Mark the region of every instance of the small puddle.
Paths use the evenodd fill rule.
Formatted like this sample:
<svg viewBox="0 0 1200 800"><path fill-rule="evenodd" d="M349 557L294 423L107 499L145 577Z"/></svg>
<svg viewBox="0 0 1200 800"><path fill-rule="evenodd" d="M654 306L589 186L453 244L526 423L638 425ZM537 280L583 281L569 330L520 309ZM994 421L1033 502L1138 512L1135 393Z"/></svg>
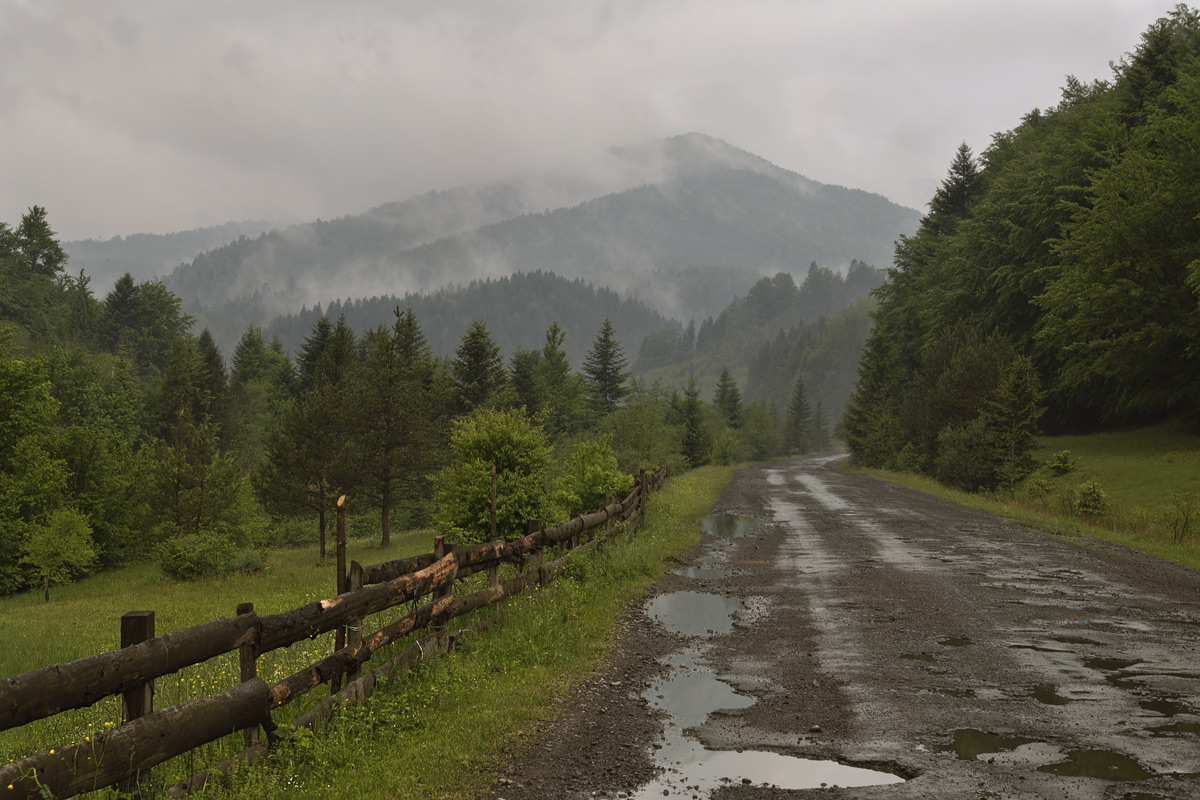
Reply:
<svg viewBox="0 0 1200 800"><path fill-rule="evenodd" d="M1148 771L1137 761L1127 756L1113 751L1097 750L1078 750L1067 753L1067 761L1038 767L1039 771L1061 776L1096 778L1116 782L1140 781L1154 777L1154 773Z"/></svg>
<svg viewBox="0 0 1200 800"><path fill-rule="evenodd" d="M631 796L635 800L650 800L663 797L705 797L723 785L771 786L786 790L797 790L831 786L851 787L900 783L905 779L890 773L845 765L835 761L820 761L787 756L771 752L710 750L694 739L687 737L685 731L703 723L708 715L720 709L741 709L753 705L754 699L737 692L701 663L700 657L693 653L675 654L667 659L668 675L652 684L642 695L652 706L667 713L663 745L652 754L662 773Z"/></svg>
<svg viewBox="0 0 1200 800"><path fill-rule="evenodd" d="M1180 735L1195 735L1200 736L1200 723L1188 722L1179 721L1168 725L1152 727L1147 730L1151 735L1158 738L1179 736Z"/></svg>
<svg viewBox="0 0 1200 800"><path fill-rule="evenodd" d="M971 640L963 637L949 636L938 641L938 645L953 647L960 647L972 645L975 643Z"/></svg>
<svg viewBox="0 0 1200 800"><path fill-rule="evenodd" d="M975 760L981 755L1008 751L1039 741L1032 738L1016 736L1003 736L974 729L959 729L952 732L953 740L951 744L936 746L934 750L940 752L954 752L960 760Z"/></svg>
<svg viewBox="0 0 1200 800"><path fill-rule="evenodd" d="M1009 649L1026 650L1045 653L1072 653L1073 651L1045 647L1033 645L1008 645Z"/></svg>
<svg viewBox="0 0 1200 800"><path fill-rule="evenodd" d="M1141 659L1092 658L1091 658L1083 660L1084 666L1090 669L1113 672L1124 670L1131 666L1142 663Z"/></svg>
<svg viewBox="0 0 1200 800"><path fill-rule="evenodd" d="M923 653L905 653L900 655L900 659L928 662L936 662L936 657L931 654Z"/></svg>
<svg viewBox="0 0 1200 800"><path fill-rule="evenodd" d="M1052 640L1060 643L1069 644L1088 645L1099 646L1103 643L1082 637L1068 636L1063 636L1059 637L1052 637Z"/></svg>
<svg viewBox="0 0 1200 800"><path fill-rule="evenodd" d="M702 636L727 633L732 630L734 614L744 608L740 600L709 593L690 591L682 591L657 596L648 604L647 613L660 622L671 632L687 636Z"/></svg>
<svg viewBox="0 0 1200 800"><path fill-rule="evenodd" d="M1057 693L1055 685L1043 684L1034 686L1032 690L1032 696L1040 703L1047 705L1066 705L1075 701L1062 696Z"/></svg>
<svg viewBox="0 0 1200 800"><path fill-rule="evenodd" d="M732 569L718 568L694 567L687 567L673 570L673 574L688 578L705 580L718 579L730 576L732 573Z"/></svg>
<svg viewBox="0 0 1200 800"><path fill-rule="evenodd" d="M974 697L974 691L969 689L964 690L943 688L933 690L937 693L957 698L965 698Z"/></svg>
<svg viewBox="0 0 1200 800"><path fill-rule="evenodd" d="M698 526L704 531L720 536L734 538L740 538L757 533L761 527L762 522L752 517L728 514L706 515L698 520Z"/></svg>
<svg viewBox="0 0 1200 800"><path fill-rule="evenodd" d="M1160 714L1164 716L1171 717L1182 714L1195 714L1196 712L1187 704L1177 701L1164 698L1155 698L1155 699L1139 701L1139 705L1142 709Z"/></svg>

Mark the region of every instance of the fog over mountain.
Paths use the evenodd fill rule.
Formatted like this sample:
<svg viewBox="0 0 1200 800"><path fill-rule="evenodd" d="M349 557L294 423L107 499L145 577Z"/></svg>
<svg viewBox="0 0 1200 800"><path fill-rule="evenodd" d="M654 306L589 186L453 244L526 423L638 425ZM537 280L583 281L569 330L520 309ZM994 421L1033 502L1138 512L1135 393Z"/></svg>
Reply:
<svg viewBox="0 0 1200 800"><path fill-rule="evenodd" d="M811 262L843 270L853 258L880 266L889 266L894 239L915 230L920 214L875 194L817 183L708 136L690 134L612 150L571 174L533 175L501 183L450 189L376 207L366 213L275 230L254 238L244 237L204 253L173 270L165 281L186 303L209 308L241 298L253 298L266 318L338 299L434 291L445 286L522 272L545 271L613 288L677 319L701 318L716 312L760 277L782 271L802 276Z"/></svg>

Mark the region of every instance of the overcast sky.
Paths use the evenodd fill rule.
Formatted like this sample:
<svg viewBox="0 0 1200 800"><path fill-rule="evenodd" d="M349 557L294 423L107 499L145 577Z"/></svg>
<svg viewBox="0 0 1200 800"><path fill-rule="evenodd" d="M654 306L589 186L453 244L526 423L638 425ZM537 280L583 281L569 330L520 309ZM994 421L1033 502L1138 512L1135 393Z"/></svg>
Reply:
<svg viewBox="0 0 1200 800"><path fill-rule="evenodd" d="M235 220L331 218L427 191L570 163L612 146L694 131L713 135L818 181L865 189L922 210L962 140L980 152L996 131L1011 129L1031 109L1055 104L1068 73L1087 81L1110 77L1109 63L1136 47L1145 28L1174 5L1164 0L795 0L786 3L749 0L632 0L560 2L324 2L211 0L201 3L110 0L0 0L0 221L15 223L30 204L44 205L62 240L180 230Z"/></svg>

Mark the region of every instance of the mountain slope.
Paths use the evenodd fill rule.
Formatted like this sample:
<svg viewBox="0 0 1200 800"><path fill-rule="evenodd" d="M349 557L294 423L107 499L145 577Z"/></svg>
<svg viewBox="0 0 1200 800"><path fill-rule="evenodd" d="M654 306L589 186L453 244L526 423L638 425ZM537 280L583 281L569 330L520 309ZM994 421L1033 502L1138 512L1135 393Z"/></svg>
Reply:
<svg viewBox="0 0 1200 800"><path fill-rule="evenodd" d="M915 230L920 214L869 193L816 183L710 137L693 134L609 153L603 166L589 165L572 178L530 178L521 182L435 193L354 216L277 231L211 251L174 270L167 284L185 300L211 305L257 292L270 312L279 313L332 298L433 291L442 286L522 271L550 271L620 289L678 317L704 316L674 301L677 280L655 280L655 271L706 267L745 272L745 287L761 276L782 270L798 274L813 260L836 268L856 258L883 266L890 264L894 239ZM601 186L614 184L628 187L579 202ZM550 205L575 198L576 205ZM731 297L716 298L721 308Z"/></svg>

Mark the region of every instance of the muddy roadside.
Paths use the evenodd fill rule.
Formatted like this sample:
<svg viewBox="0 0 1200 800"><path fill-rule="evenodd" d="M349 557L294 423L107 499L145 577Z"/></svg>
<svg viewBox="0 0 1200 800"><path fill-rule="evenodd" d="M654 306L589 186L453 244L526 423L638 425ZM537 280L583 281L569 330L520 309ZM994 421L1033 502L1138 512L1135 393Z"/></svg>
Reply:
<svg viewBox="0 0 1200 800"><path fill-rule="evenodd" d="M611 659L593 679L578 687L527 753L510 764L492 798L595 797L776 798L816 791L827 797L900 798L935 797L1200 798L1200 575L1107 545L1060 539L859 475L833 472L827 459L803 459L737 473L722 494L704 540L623 619Z"/></svg>

